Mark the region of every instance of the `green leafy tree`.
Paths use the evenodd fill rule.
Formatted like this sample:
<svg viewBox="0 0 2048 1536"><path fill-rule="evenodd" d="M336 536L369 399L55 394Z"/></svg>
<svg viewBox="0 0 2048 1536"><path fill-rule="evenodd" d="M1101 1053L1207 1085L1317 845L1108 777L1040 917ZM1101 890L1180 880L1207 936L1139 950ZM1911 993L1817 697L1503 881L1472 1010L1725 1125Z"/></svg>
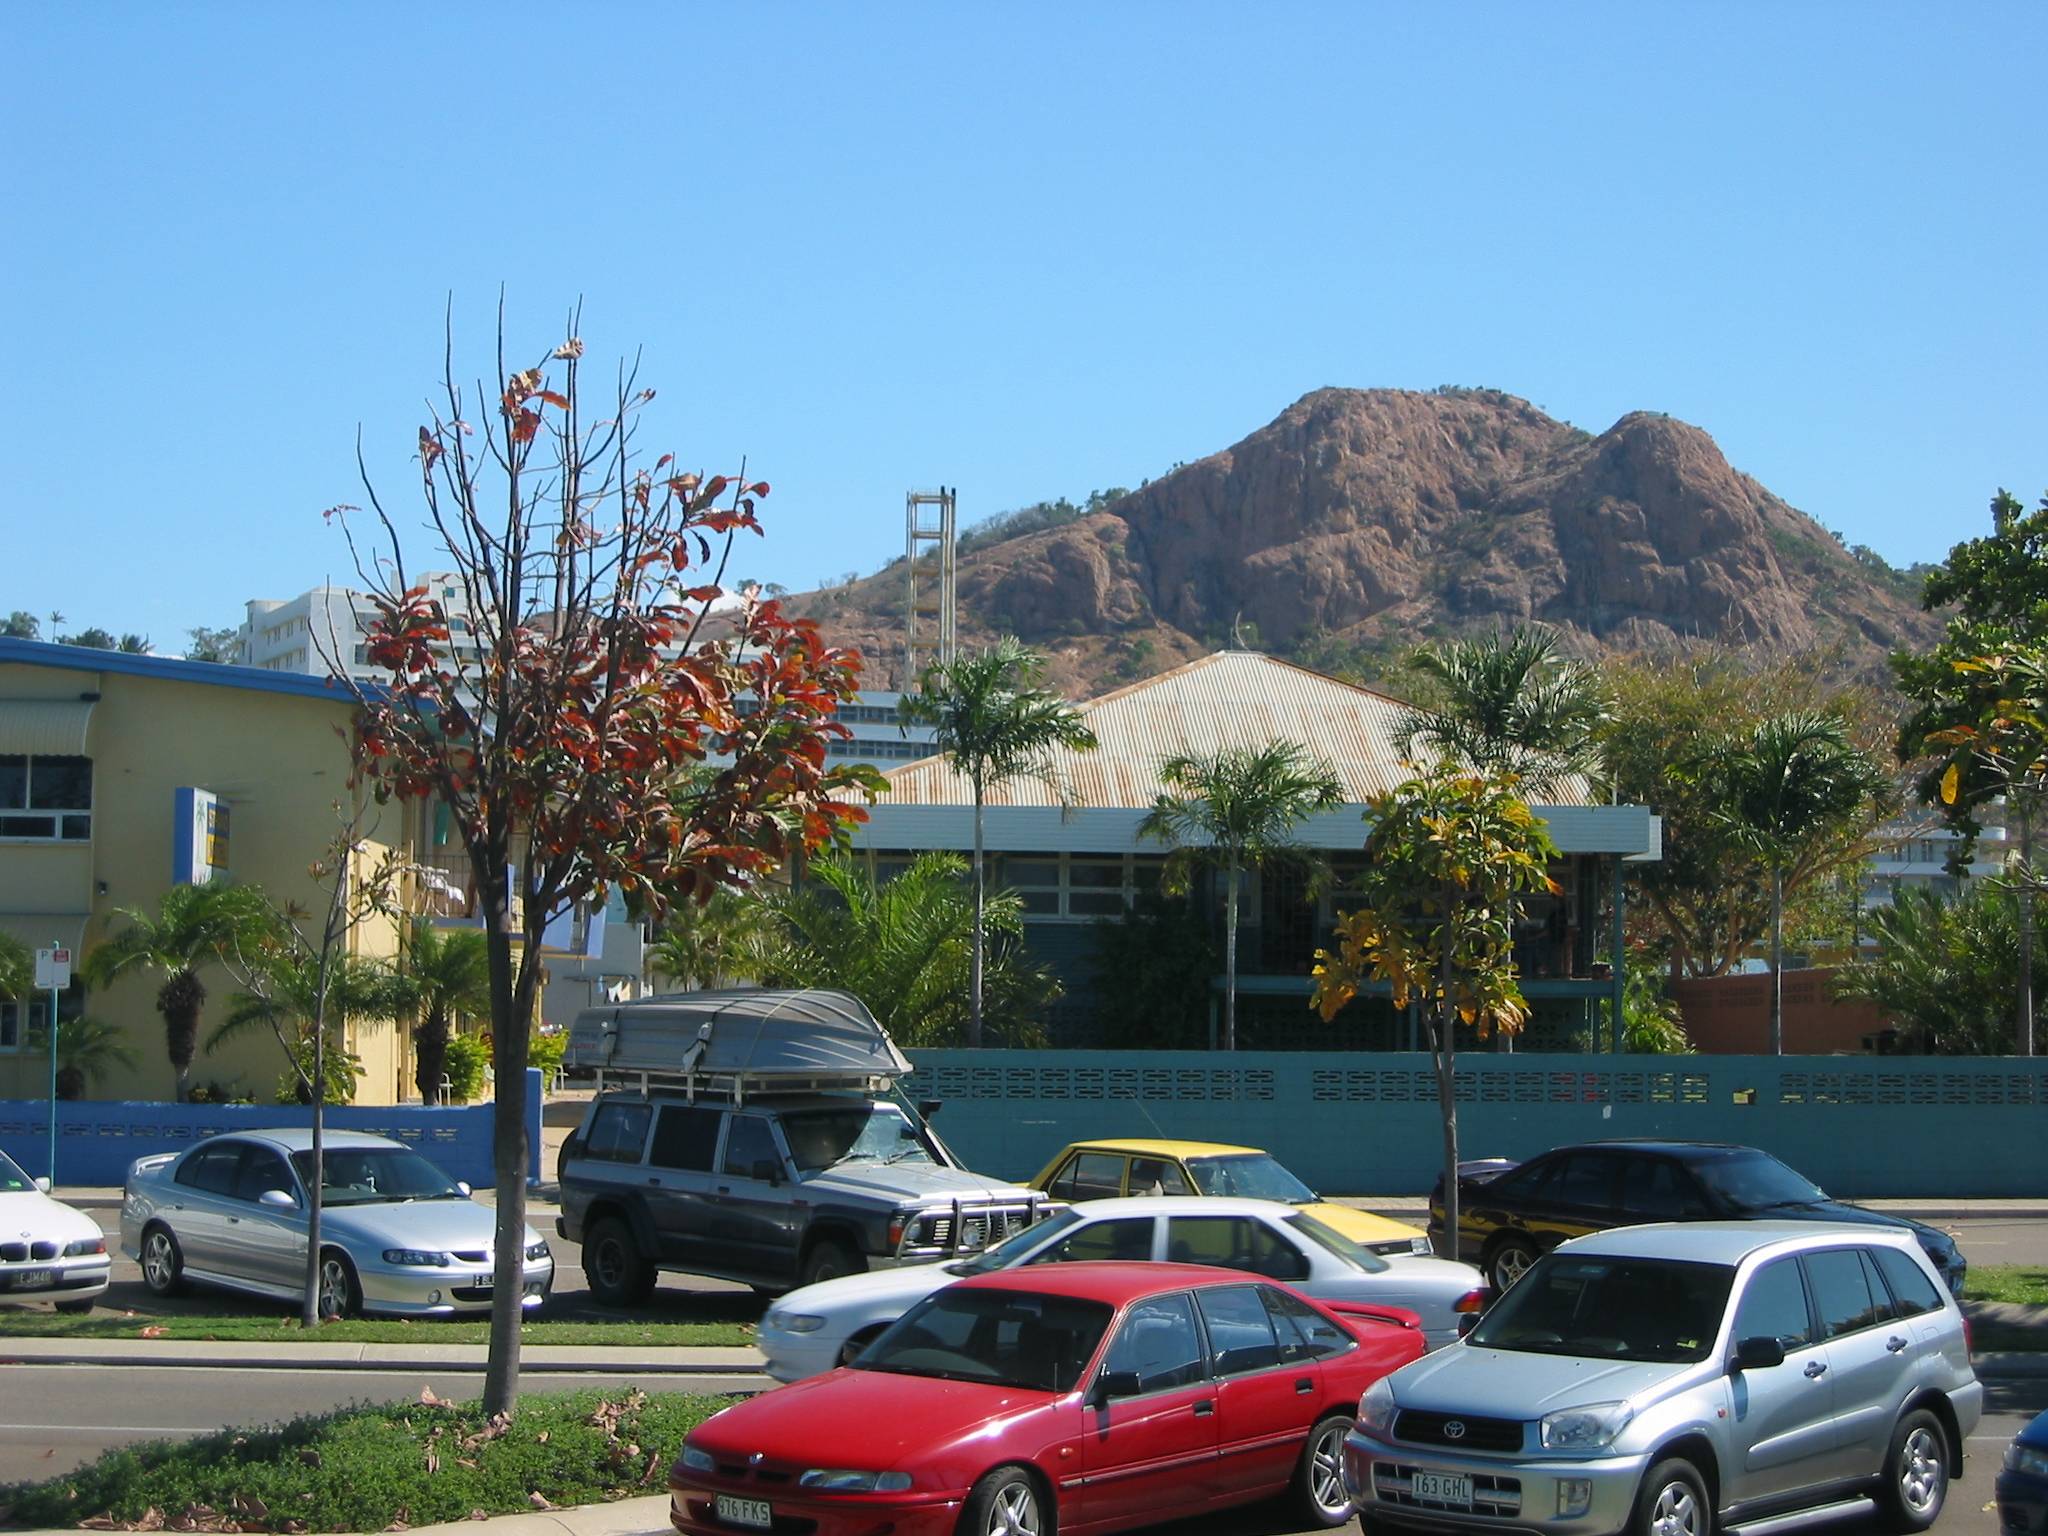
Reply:
<svg viewBox="0 0 2048 1536"><path fill-rule="evenodd" d="M1951 898L1926 887L1908 887L1868 913L1865 930L1875 943L1876 954L1839 970L1831 986L1835 997L1869 1003L1898 1027L1907 1048L1931 1054L1998 1054L2012 1049L2014 1024L2011 1000L2020 987L2020 892L1985 881L1969 881ZM2032 979L2036 992L2048 977L2037 973Z"/></svg>
<svg viewBox="0 0 2048 1536"><path fill-rule="evenodd" d="M57 636L58 643L86 648L115 651L122 649L120 638L100 627L91 626L75 634Z"/></svg>
<svg viewBox="0 0 2048 1536"><path fill-rule="evenodd" d="M752 979L750 967L772 929L773 919L765 902L749 893L720 889L704 901L686 901L671 908L646 956L650 972L668 978L680 989L709 987L727 979Z"/></svg>
<svg viewBox="0 0 2048 1536"><path fill-rule="evenodd" d="M1190 899L1144 890L1120 917L1102 919L1094 924L1093 988L1104 1047L1114 1049L1196 1048L1205 1041L1211 979L1221 960L1209 923Z"/></svg>
<svg viewBox="0 0 2048 1536"><path fill-rule="evenodd" d="M1747 851L1765 867L1770 881L1769 961L1772 977L1769 1037L1771 1054L1783 1052L1782 979L1785 874L1818 844L1836 837L1844 828L1874 826L1890 803L1891 782L1878 761L1849 740L1841 720L1822 713L1793 712L1765 719L1746 734L1715 746L1693 772L1709 790L1718 824L1734 845Z"/></svg>
<svg viewBox="0 0 2048 1536"><path fill-rule="evenodd" d="M177 884L162 894L154 913L123 908L112 915L124 924L83 956L80 973L89 986L99 990L132 972L161 977L155 1005L165 1021L167 1054L176 1078L176 1100L185 1102L207 992L200 973L208 966L224 963L231 954L259 949L273 934L273 914L262 893L253 887L220 882L201 885Z"/></svg>
<svg viewBox="0 0 2048 1536"><path fill-rule="evenodd" d="M421 916L412 922L395 976L397 1013L414 1019L415 1082L424 1105L438 1105L452 1026L458 1021L490 1018L488 954L483 933L476 929L440 929Z"/></svg>
<svg viewBox="0 0 2048 1536"><path fill-rule="evenodd" d="M968 990L977 906L964 882L965 862L952 853L924 853L895 878L879 882L852 856L829 853L810 863L801 888L779 888L762 899L775 921L746 964L767 985L835 988L859 997L899 1044L908 1047L958 1045L969 1027ZM1012 1046L1039 1043L1041 1011L1059 996L1057 981L1022 951L1022 905L1016 895L999 892L979 908L986 949L984 1022Z"/></svg>
<svg viewBox="0 0 2048 1536"><path fill-rule="evenodd" d="M1317 951L1313 1005L1328 1022L1370 981L1388 984L1397 1011L1419 997L1433 1055L1442 1126L1446 1231L1459 1232L1458 1157L1455 1075L1458 1029L1463 1026L1482 1036L1518 1033L1530 1012L1516 978L1512 949L1513 910L1522 895L1556 891L1546 867L1559 854L1543 824L1519 796L1513 775L1482 773L1441 762L1370 802L1360 909L1337 914L1334 951Z"/></svg>
<svg viewBox="0 0 2048 1536"><path fill-rule="evenodd" d="M58 1035L56 1092L61 1100L72 1101L82 1098L88 1086L100 1085L118 1067L134 1070L140 1061L121 1028L98 1017L83 1015L60 1023ZM29 1030L28 1043L32 1053L48 1052L48 1024L39 1022Z"/></svg>
<svg viewBox="0 0 2048 1536"><path fill-rule="evenodd" d="M935 726L934 743L972 787L974 811L972 875L974 906L968 1045L981 1045L984 992L986 906L984 808L987 791L1009 781L1028 778L1046 784L1065 801L1065 790L1054 766L1054 750L1091 751L1098 743L1078 709L1055 693L1039 686L1045 660L1011 636L986 649L959 654L951 663L935 663L924 672L917 692L903 697L900 707L904 721Z"/></svg>
<svg viewBox="0 0 2048 1536"><path fill-rule="evenodd" d="M1412 652L1408 665L1419 707L1407 714L1400 728L1411 752L1420 740L1440 755L1491 772L1516 774L1530 795L1554 794L1573 777L1600 777L1602 764L1597 733L1607 714L1604 688L1595 668L1564 655L1549 631L1519 627L1476 639L1447 641Z"/></svg>
<svg viewBox="0 0 2048 1536"><path fill-rule="evenodd" d="M187 631L189 641L185 654L186 659L219 664L235 663L240 655L240 632L234 628L218 628L196 627Z"/></svg>
<svg viewBox="0 0 2048 1536"><path fill-rule="evenodd" d="M316 1078L325 1076L327 1104L352 1103L361 1068L341 1047L348 1020L393 1020L402 1017L411 1001L410 991L390 967L374 959L340 952L326 956L292 947L272 946L257 960L259 989L232 993L223 1020L209 1033L204 1046L208 1053L250 1033L272 1032L285 1056L292 1100L311 1104ZM321 1073L315 1074L316 1039L320 1042Z"/></svg>
<svg viewBox="0 0 2048 1536"><path fill-rule="evenodd" d="M40 637L41 625L36 615L23 610L14 610L0 624L0 638L35 640Z"/></svg>
<svg viewBox="0 0 2048 1536"><path fill-rule="evenodd" d="M1225 1050L1236 1049L1237 947L1241 879L1245 872L1285 865L1304 871L1313 892L1328 878L1328 863L1299 842L1292 832L1316 812L1342 803L1343 788L1329 764L1295 741L1277 740L1260 747L1227 747L1206 755L1175 755L1161 765L1161 781L1167 786L1139 826L1139 835L1173 845L1163 876L1168 891L1185 892L1196 869L1210 868L1223 875L1225 900Z"/></svg>
<svg viewBox="0 0 2048 1536"><path fill-rule="evenodd" d="M18 1001L28 996L33 987L34 971L33 955L27 946L6 932L0 932L0 1000Z"/></svg>

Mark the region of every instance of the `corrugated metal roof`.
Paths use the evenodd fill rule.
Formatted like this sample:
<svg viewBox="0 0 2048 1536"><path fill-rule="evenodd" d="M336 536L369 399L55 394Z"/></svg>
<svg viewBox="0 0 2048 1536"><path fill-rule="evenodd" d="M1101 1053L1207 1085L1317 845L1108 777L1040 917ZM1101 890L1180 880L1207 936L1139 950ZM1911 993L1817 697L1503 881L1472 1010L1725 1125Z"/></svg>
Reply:
<svg viewBox="0 0 2048 1536"><path fill-rule="evenodd" d="M1205 755L1226 747L1257 747L1282 738L1300 742L1328 760L1343 786L1346 800L1357 805L1394 787L1413 774L1400 749L1399 724L1409 707L1385 695L1259 653L1223 650L1080 705L1101 746L1094 753L1055 749L1048 759L1073 808L1149 808L1162 788L1159 766L1172 755ZM939 756L889 770L886 805L971 805L972 785ZM1051 786L1030 778L990 787L987 805L1055 807L1062 802ZM1584 784L1571 784L1544 798L1548 804L1589 804Z"/></svg>
<svg viewBox="0 0 2048 1536"><path fill-rule="evenodd" d="M40 755L86 755L87 733L93 703L79 700L17 699L0 699L0 753Z"/></svg>

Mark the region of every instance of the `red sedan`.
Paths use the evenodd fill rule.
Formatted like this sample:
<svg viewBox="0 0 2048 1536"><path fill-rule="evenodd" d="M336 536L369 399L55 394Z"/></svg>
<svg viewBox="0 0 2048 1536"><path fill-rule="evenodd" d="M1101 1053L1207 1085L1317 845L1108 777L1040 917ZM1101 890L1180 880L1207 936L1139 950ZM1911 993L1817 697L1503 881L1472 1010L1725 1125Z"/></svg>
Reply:
<svg viewBox="0 0 2048 1536"><path fill-rule="evenodd" d="M1352 1513L1342 1480L1342 1443L1364 1389L1424 1353L1419 1317L1397 1308L1323 1307L1285 1285L1238 1272L1179 1264L1066 1263L968 1278L924 1298L848 1366L725 1408L692 1431L670 1473L673 1525L687 1536L880 1536L1036 1536L1138 1527L1292 1490L1303 1517L1334 1528Z"/></svg>

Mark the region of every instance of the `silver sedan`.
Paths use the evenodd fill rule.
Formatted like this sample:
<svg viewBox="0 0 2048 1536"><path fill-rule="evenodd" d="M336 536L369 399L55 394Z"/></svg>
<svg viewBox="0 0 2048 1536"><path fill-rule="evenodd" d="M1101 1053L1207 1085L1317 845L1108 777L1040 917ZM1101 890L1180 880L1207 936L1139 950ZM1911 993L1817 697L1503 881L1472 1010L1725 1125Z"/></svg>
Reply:
<svg viewBox="0 0 2048 1536"><path fill-rule="evenodd" d="M121 1250L139 1263L151 1291L169 1296L189 1280L287 1301L302 1295L307 1251L307 1192L312 1179L311 1130L296 1128L221 1135L183 1152L140 1158L129 1170L121 1218ZM346 1316L365 1311L412 1316L476 1313L489 1309L494 1289L494 1211L471 1200L468 1186L450 1181L428 1161L399 1142L361 1133L329 1132L324 1136L320 1300L323 1316ZM547 1245L529 1225L524 1231L521 1304L530 1311L542 1305L553 1283L553 1262Z"/></svg>

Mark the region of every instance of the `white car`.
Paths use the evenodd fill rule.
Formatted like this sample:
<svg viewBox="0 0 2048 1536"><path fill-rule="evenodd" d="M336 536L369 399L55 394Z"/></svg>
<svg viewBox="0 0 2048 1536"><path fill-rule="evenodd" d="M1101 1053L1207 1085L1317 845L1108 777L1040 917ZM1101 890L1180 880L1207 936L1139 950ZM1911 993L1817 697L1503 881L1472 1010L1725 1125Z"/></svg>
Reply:
<svg viewBox="0 0 2048 1536"><path fill-rule="evenodd" d="M1456 1340L1462 1317L1480 1312L1490 1298L1479 1270L1464 1263L1417 1256L1377 1256L1291 1204L1245 1199L1156 1196L1088 1201L1066 1208L974 1258L954 1263L918 1265L840 1277L790 1292L774 1303L757 1334L769 1376L788 1383L833 1369L923 1298L957 1278L1036 1263L1083 1260L1167 1261L1240 1269L1290 1283L1318 1301L1401 1307L1420 1315L1427 1349Z"/></svg>
<svg viewBox="0 0 2048 1536"><path fill-rule="evenodd" d="M48 1196L48 1180L30 1177L0 1152L0 1303L52 1302L60 1312L86 1312L109 1285L111 1261L103 1233L92 1218Z"/></svg>

